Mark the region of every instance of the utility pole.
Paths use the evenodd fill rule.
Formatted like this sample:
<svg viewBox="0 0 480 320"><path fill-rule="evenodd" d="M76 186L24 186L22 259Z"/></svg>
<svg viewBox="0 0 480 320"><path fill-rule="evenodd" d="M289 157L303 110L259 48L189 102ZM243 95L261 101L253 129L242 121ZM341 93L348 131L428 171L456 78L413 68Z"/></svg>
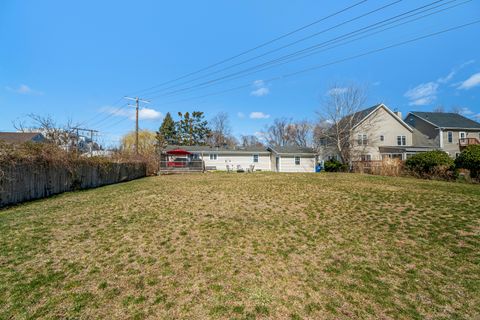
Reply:
<svg viewBox="0 0 480 320"><path fill-rule="evenodd" d="M135 152L138 156L139 150L138 152L139 140L139 102L148 103L146 104L150 103L150 101L142 99L138 98L140 97L134 97L136 98L125 96L124 98L126 99L135 101L135 104L136 105L132 106L136 108L136 116L135 135ZM128 105L131 106L133 105Z"/></svg>

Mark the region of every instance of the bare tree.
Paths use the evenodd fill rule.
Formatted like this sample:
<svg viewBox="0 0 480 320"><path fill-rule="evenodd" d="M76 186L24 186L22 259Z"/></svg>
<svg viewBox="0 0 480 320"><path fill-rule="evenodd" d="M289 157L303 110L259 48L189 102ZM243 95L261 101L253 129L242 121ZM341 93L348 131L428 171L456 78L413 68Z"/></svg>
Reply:
<svg viewBox="0 0 480 320"><path fill-rule="evenodd" d="M453 106L450 111L450 112L458 114L462 114L463 110L463 108L459 106Z"/></svg>
<svg viewBox="0 0 480 320"><path fill-rule="evenodd" d="M291 119L283 118L277 118L267 129L265 133L266 140L270 145L277 146L283 146L287 145L289 141L288 132L288 127L291 123Z"/></svg>
<svg viewBox="0 0 480 320"><path fill-rule="evenodd" d="M227 145L232 146L237 144L237 140L232 136L231 132L231 128L228 114L224 112L220 112L214 117L210 121L210 128L211 132L209 138L209 144L214 146L218 146Z"/></svg>
<svg viewBox="0 0 480 320"><path fill-rule="evenodd" d="M274 120L273 124L268 127L265 133L268 143L275 146L284 146L289 145L300 146L305 147L310 144L311 138L312 129L312 125L308 121L304 120L295 122L291 119L285 118L278 118Z"/></svg>
<svg viewBox="0 0 480 320"><path fill-rule="evenodd" d="M28 114L27 119L17 120L13 122L13 125L16 130L22 132L38 132L42 133L46 140L51 143L61 146L67 147L77 142L77 136L72 121L68 120L66 124L60 126L50 115L44 116L33 114Z"/></svg>
<svg viewBox="0 0 480 320"><path fill-rule="evenodd" d="M301 120L303 121L293 122L287 126L287 136L288 144L302 147L306 147L310 144L311 140L312 127L311 123L306 120Z"/></svg>
<svg viewBox="0 0 480 320"><path fill-rule="evenodd" d="M244 135L242 136L241 137L241 145L244 147L262 147L263 145L263 144L257 136L253 135Z"/></svg>
<svg viewBox="0 0 480 320"><path fill-rule="evenodd" d="M436 106L433 110L433 112L444 113L445 111L445 109L443 105L440 105Z"/></svg>
<svg viewBox="0 0 480 320"><path fill-rule="evenodd" d="M326 98L322 103L321 108L318 112L319 118L314 130L314 141L320 152L338 155L343 163L349 163L352 159L356 150L358 150L358 145L364 145L363 136L361 141L355 142L356 137L353 137L353 129L366 115L361 110L366 100L366 94L365 89L357 85L341 86L337 85L333 85L328 92ZM372 128L373 123L362 123L364 133ZM369 143L365 140L365 144Z"/></svg>

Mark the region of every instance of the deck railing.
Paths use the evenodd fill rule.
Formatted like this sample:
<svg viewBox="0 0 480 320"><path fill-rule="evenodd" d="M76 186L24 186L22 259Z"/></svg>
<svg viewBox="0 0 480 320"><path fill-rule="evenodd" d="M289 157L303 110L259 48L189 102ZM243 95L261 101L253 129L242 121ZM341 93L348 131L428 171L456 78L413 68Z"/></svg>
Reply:
<svg viewBox="0 0 480 320"><path fill-rule="evenodd" d="M469 145L475 145L480 144L480 141L476 138L472 138L473 137L469 138L460 138L459 141L459 146L461 147L465 147Z"/></svg>
<svg viewBox="0 0 480 320"><path fill-rule="evenodd" d="M205 169L204 161L202 160L177 161L174 160L170 161L160 161L160 166L159 171L162 173L176 173L197 172L203 172Z"/></svg>

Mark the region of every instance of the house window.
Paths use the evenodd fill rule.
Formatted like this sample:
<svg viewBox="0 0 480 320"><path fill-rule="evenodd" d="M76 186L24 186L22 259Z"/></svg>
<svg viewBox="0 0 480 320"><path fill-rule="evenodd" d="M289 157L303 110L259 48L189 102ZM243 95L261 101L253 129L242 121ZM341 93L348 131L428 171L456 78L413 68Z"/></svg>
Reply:
<svg viewBox="0 0 480 320"><path fill-rule="evenodd" d="M459 135L460 139L465 139L466 137L466 133L464 132L460 132Z"/></svg>
<svg viewBox="0 0 480 320"><path fill-rule="evenodd" d="M327 145L327 141L326 138L320 138L319 143L320 146L325 146Z"/></svg>
<svg viewBox="0 0 480 320"><path fill-rule="evenodd" d="M448 143L452 143L453 141L453 132L449 131L447 132L448 142Z"/></svg>
<svg viewBox="0 0 480 320"><path fill-rule="evenodd" d="M209 154L210 161L211 160L217 160L217 154Z"/></svg>
<svg viewBox="0 0 480 320"><path fill-rule="evenodd" d="M361 155L361 161L371 161L371 155L369 154L363 154L365 155Z"/></svg>
<svg viewBox="0 0 480 320"><path fill-rule="evenodd" d="M397 136L397 145L401 146L405 146L406 144L406 136Z"/></svg>
<svg viewBox="0 0 480 320"><path fill-rule="evenodd" d="M295 163L295 165L300 165L300 156L296 156L294 157Z"/></svg>
<svg viewBox="0 0 480 320"><path fill-rule="evenodd" d="M380 135L380 141L384 141L384 135Z"/></svg>
<svg viewBox="0 0 480 320"><path fill-rule="evenodd" d="M258 163L259 159L259 155L258 154L254 154L253 157L253 161L254 163Z"/></svg>
<svg viewBox="0 0 480 320"><path fill-rule="evenodd" d="M358 137L357 141L358 145L367 145L367 135L365 134L359 134Z"/></svg>

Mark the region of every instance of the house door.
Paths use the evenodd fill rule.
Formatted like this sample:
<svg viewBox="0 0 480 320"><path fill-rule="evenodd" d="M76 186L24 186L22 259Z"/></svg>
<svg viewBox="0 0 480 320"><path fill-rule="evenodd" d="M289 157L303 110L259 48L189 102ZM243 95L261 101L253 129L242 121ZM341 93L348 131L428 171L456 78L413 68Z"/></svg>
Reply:
<svg viewBox="0 0 480 320"><path fill-rule="evenodd" d="M279 172L279 166L280 158L281 157L277 156L275 158L275 166L276 172Z"/></svg>

